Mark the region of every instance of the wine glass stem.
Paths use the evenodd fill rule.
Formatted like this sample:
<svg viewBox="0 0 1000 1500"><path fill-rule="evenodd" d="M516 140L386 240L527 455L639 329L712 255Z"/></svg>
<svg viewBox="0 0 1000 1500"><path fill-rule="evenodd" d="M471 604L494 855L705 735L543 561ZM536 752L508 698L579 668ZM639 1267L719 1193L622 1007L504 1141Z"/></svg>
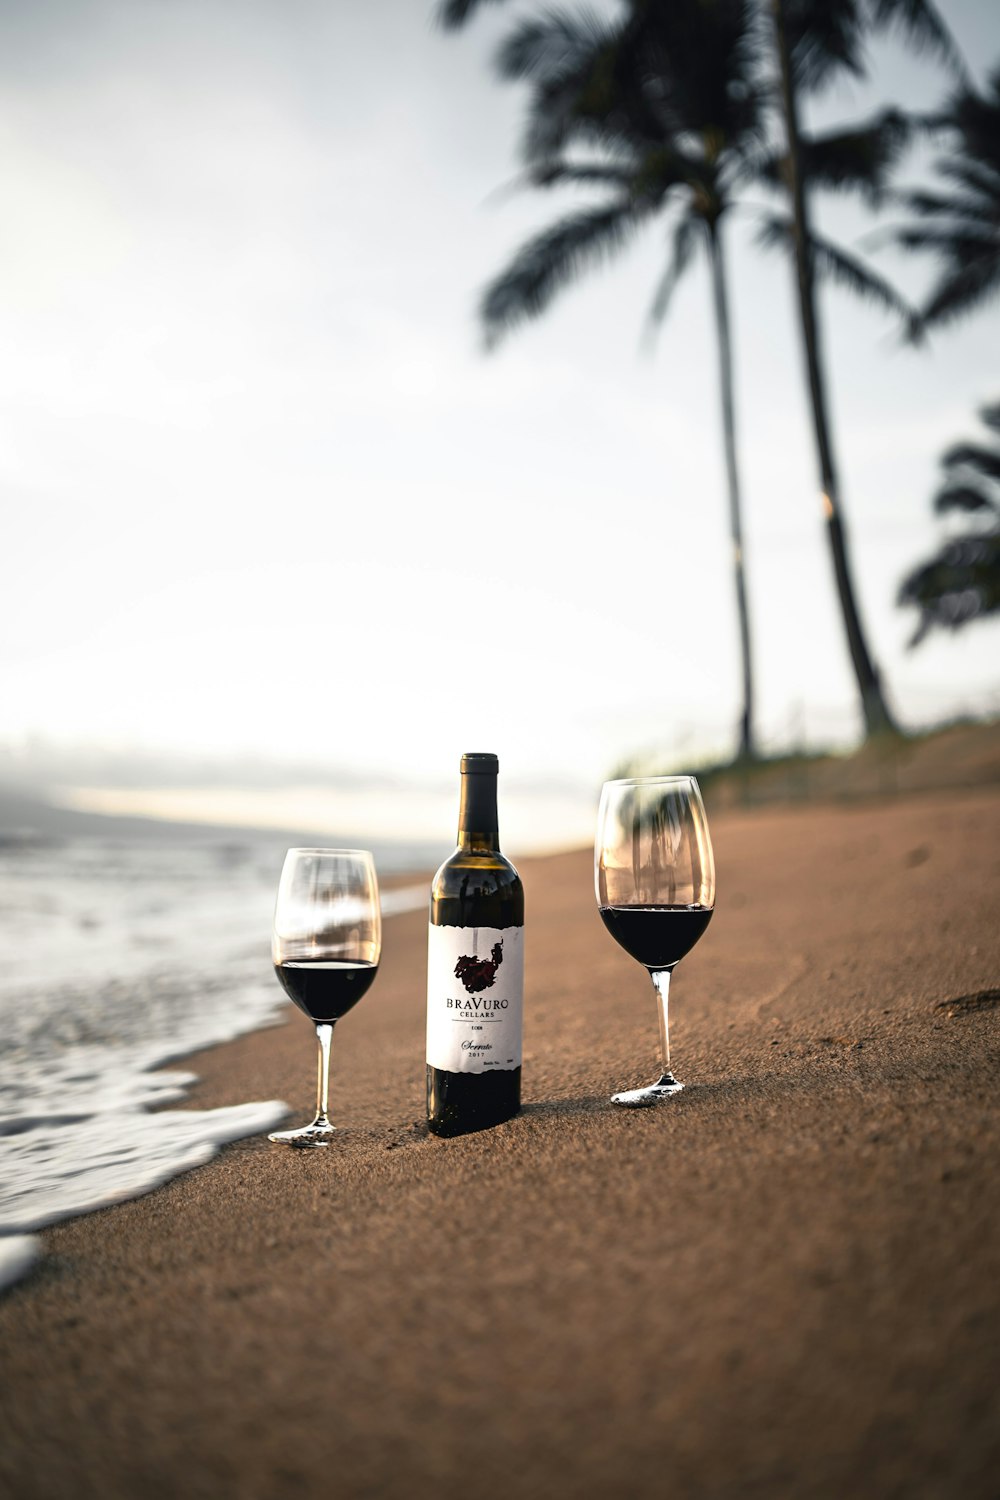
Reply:
<svg viewBox="0 0 1000 1500"><path fill-rule="evenodd" d="M651 971L651 976L658 1000L659 1028L664 1077L672 1076L671 1071L668 1006L671 969Z"/></svg>
<svg viewBox="0 0 1000 1500"><path fill-rule="evenodd" d="M317 1109L316 1124L330 1124L328 1113L328 1098L331 1045L333 1029L332 1024L317 1024L316 1028L318 1041L317 1096Z"/></svg>

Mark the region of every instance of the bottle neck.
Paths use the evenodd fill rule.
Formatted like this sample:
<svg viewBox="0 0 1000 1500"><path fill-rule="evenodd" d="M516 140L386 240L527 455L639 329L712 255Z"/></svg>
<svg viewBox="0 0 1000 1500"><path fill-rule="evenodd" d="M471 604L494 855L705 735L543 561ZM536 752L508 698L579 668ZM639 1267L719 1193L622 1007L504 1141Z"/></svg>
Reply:
<svg viewBox="0 0 1000 1500"><path fill-rule="evenodd" d="M458 828L458 848L471 852L486 852L499 850L497 806L497 774L481 773L462 773Z"/></svg>

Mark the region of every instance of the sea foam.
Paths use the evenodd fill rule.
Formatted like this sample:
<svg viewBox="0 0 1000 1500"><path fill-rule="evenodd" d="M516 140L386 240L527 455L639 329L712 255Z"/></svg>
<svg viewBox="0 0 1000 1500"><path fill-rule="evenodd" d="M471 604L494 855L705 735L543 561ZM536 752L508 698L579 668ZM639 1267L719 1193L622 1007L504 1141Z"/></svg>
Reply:
<svg viewBox="0 0 1000 1500"><path fill-rule="evenodd" d="M270 1130L289 1113L282 1101L260 1101L212 1110L170 1109L183 1098L195 1075L163 1065L284 1018L288 1007L271 967L268 936L282 849L269 845L162 849L78 840L57 847L5 851L0 861L0 1288L28 1272L40 1250L30 1231L143 1194L214 1156L228 1142ZM383 912L411 909L426 898L422 888L385 893Z"/></svg>

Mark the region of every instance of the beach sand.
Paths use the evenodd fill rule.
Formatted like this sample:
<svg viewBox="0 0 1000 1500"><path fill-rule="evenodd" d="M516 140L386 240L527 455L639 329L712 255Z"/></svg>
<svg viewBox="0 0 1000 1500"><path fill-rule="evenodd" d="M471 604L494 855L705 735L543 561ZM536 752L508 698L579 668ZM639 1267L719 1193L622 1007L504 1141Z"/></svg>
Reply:
<svg viewBox="0 0 1000 1500"><path fill-rule="evenodd" d="M334 1036L333 1112L346 1133L332 1150L303 1155L253 1139L150 1196L47 1231L43 1263L0 1302L0 1491L19 1497L240 1497L607 1496L994 1497L1000 1472L1000 1138L998 1134L1000 792L991 789L806 809L727 813L714 822L720 893L712 927L673 978L674 1068L690 1087L671 1103L649 1111L614 1110L607 1096L657 1073L655 1008L647 978L605 933L596 913L589 851L527 862L525 1111L497 1130L445 1143L423 1131L424 916L391 919L378 984ZM308 1116L315 1051L310 1027L290 1010L288 1023L196 1057L198 1107L282 1096Z"/></svg>

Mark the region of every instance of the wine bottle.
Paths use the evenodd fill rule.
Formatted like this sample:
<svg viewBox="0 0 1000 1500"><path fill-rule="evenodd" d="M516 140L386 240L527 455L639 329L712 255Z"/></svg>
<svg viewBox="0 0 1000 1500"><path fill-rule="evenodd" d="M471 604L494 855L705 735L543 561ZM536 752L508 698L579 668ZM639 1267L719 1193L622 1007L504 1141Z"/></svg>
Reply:
<svg viewBox="0 0 1000 1500"><path fill-rule="evenodd" d="M493 1126L516 1115L520 1107L523 970L523 886L515 869L499 850L497 810L497 756L472 752L462 756L458 846L437 872L431 887L428 957L427 1054L427 1111L429 1131L438 1136L453 1136Z"/></svg>

